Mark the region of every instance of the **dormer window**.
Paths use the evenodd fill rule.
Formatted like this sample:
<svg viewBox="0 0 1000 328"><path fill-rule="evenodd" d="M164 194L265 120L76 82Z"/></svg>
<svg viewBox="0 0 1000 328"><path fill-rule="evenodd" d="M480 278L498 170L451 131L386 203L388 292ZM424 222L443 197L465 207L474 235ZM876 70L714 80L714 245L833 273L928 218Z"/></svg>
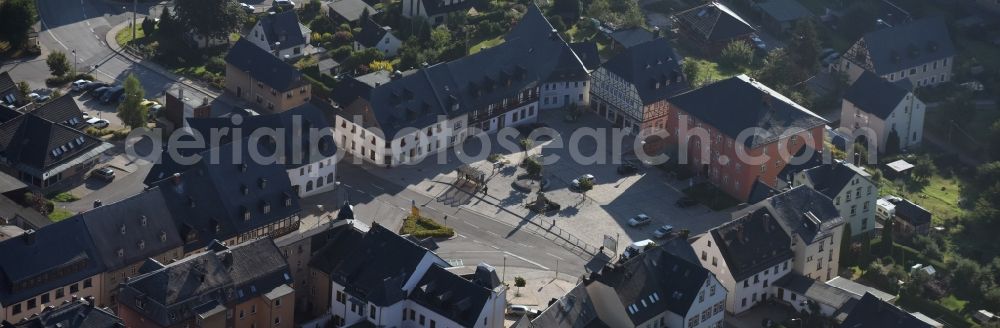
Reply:
<svg viewBox="0 0 1000 328"><path fill-rule="evenodd" d="M249 191L249 188L245 185L241 185L240 188L242 195L248 195Z"/></svg>
<svg viewBox="0 0 1000 328"><path fill-rule="evenodd" d="M138 248L141 250L143 250L145 246L145 242L141 240L137 243Z"/></svg>
<svg viewBox="0 0 1000 328"><path fill-rule="evenodd" d="M284 196L284 203L286 207L290 207L292 204L292 197L287 193L285 193Z"/></svg>
<svg viewBox="0 0 1000 328"><path fill-rule="evenodd" d="M267 180L266 178L260 178L259 181L259 186L261 189L265 189L266 188Z"/></svg>
<svg viewBox="0 0 1000 328"><path fill-rule="evenodd" d="M144 215L143 214L140 218L141 225L143 226L147 226L148 221L146 216Z"/></svg>
<svg viewBox="0 0 1000 328"><path fill-rule="evenodd" d="M268 214L269 213L271 208L269 202L265 201L262 201L261 204L261 209L264 214Z"/></svg>
<svg viewBox="0 0 1000 328"><path fill-rule="evenodd" d="M126 227L123 223L120 227L120 233L123 235L127 234L126 233Z"/></svg>
<svg viewBox="0 0 1000 328"><path fill-rule="evenodd" d="M242 210L243 217L245 221L249 221L251 216L251 213L249 209L245 207L243 207Z"/></svg>
<svg viewBox="0 0 1000 328"><path fill-rule="evenodd" d="M118 258L119 257L121 258L124 257L124 250L123 248L119 248L117 251Z"/></svg>
<svg viewBox="0 0 1000 328"><path fill-rule="evenodd" d="M167 236L166 232L165 231L161 231L159 237L161 241L162 242L166 242Z"/></svg>

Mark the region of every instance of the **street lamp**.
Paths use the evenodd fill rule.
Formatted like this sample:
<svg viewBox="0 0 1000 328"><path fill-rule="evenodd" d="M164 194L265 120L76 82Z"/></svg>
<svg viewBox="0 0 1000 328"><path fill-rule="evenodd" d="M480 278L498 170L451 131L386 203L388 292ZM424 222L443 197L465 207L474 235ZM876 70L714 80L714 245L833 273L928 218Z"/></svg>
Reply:
<svg viewBox="0 0 1000 328"><path fill-rule="evenodd" d="M74 68L73 70L74 74L77 73L77 54L75 49L74 49L70 52L72 52L74 60Z"/></svg>

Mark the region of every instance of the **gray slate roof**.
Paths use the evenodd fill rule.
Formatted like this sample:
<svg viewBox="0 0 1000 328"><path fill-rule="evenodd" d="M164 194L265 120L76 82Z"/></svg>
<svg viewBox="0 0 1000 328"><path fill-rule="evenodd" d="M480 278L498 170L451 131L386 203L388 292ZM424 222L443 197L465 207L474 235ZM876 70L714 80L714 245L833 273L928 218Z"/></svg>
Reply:
<svg viewBox="0 0 1000 328"><path fill-rule="evenodd" d="M780 22L788 22L813 16L811 12L796 0L769 0L756 4L763 12Z"/></svg>
<svg viewBox="0 0 1000 328"><path fill-rule="evenodd" d="M766 269L792 259L793 254L789 247L791 240L788 234L780 227L778 222L770 215L766 209L758 208L741 217L713 229L709 231L716 243L722 256L734 279L738 283Z"/></svg>
<svg viewBox="0 0 1000 328"><path fill-rule="evenodd" d="M204 253L197 254L134 277L124 284L120 292L119 306L126 306L162 326L168 326L191 319L201 310L218 306L244 302L249 299L266 293L283 285L292 283L287 263L278 249L269 238L264 238L227 248L222 246ZM144 305L140 310L137 305L137 300L141 300Z"/></svg>
<svg viewBox="0 0 1000 328"><path fill-rule="evenodd" d="M85 223L87 233L92 237L96 249L107 270L116 270L151 257L157 256L167 251L181 246L182 242L175 226L166 202L159 188L152 188L118 202L105 205L76 215Z"/></svg>
<svg viewBox="0 0 1000 328"><path fill-rule="evenodd" d="M634 85L643 104L651 104L675 95L689 89L689 84L683 74L680 63L682 59L674 50L666 38L659 38L650 41L635 45L605 62L602 67Z"/></svg>
<svg viewBox="0 0 1000 328"><path fill-rule="evenodd" d="M0 242L0 303L5 304L18 303L44 292L50 291L58 287L63 287L105 271L105 267L90 235L82 232L87 230L81 218L69 218L58 223L45 226L32 233L28 233ZM49 272L54 278L35 283L31 283L33 278ZM67 269L63 275L55 274L61 269Z"/></svg>
<svg viewBox="0 0 1000 328"><path fill-rule="evenodd" d="M669 102L700 121L708 124L735 140L744 129L759 128L769 133L756 133L745 141L745 146L752 148L769 143L781 137L799 132L792 128L800 128L806 130L828 123L825 119L789 99L759 82L745 75L739 75L669 98Z"/></svg>
<svg viewBox="0 0 1000 328"><path fill-rule="evenodd" d="M26 100L20 94L18 90L15 82L7 71L3 71L5 72L0 72L0 102L7 103L8 97L9 96L13 97L15 103L19 104L23 104ZM6 106L0 106L1 108Z"/></svg>
<svg viewBox="0 0 1000 328"><path fill-rule="evenodd" d="M631 321L637 326L668 310L682 317L686 316L700 289L711 274L708 270L702 267L700 263L694 263L672 254L661 247L654 247L624 262L603 268L599 273L591 274L590 283L599 282L614 289L622 305L626 308L634 304L639 310L628 315Z"/></svg>
<svg viewBox="0 0 1000 328"><path fill-rule="evenodd" d="M919 226L931 223L932 214L921 206L917 205L906 199L903 199L898 201L891 201L895 207L895 215L901 218L914 226Z"/></svg>
<svg viewBox="0 0 1000 328"><path fill-rule="evenodd" d="M570 46L576 55L588 70L595 70L602 64L596 43L592 41L580 42L570 43Z"/></svg>
<svg viewBox="0 0 1000 328"><path fill-rule="evenodd" d="M540 315L531 321L531 327L558 328L602 328L608 326L601 321L597 314L592 300L587 292L586 287L583 283L579 283L556 302L544 309Z"/></svg>
<svg viewBox="0 0 1000 328"><path fill-rule="evenodd" d="M871 294L866 293L850 312L845 320L840 326L842 328L932 328L932 326L918 319L912 315L900 309L893 305L880 300Z"/></svg>
<svg viewBox="0 0 1000 328"><path fill-rule="evenodd" d="M854 165L843 161L838 161L837 163L825 164L808 169L804 171L806 176L811 182L815 190L832 199L836 198L839 194L855 177L870 178L871 175Z"/></svg>
<svg viewBox="0 0 1000 328"><path fill-rule="evenodd" d="M380 25L370 18L366 21L361 23L362 31L355 36L355 41L366 47L374 47L380 42L385 35L390 33L389 29Z"/></svg>
<svg viewBox="0 0 1000 328"><path fill-rule="evenodd" d="M686 25L700 37L702 41L713 42L726 41L753 33L755 30L752 26L736 13L723 4L718 2L709 2L675 14L674 16L680 23Z"/></svg>
<svg viewBox="0 0 1000 328"><path fill-rule="evenodd" d="M61 305L53 309L42 312L37 316L23 322L8 326L2 325L5 328L114 328L125 327L124 322L119 318L109 309L96 307L84 300L80 300Z"/></svg>
<svg viewBox="0 0 1000 328"><path fill-rule="evenodd" d="M850 102L863 111L876 116L884 120L888 118L899 103L902 102L909 91L897 84L886 80L868 71L864 71L860 76L847 90L844 95L844 99Z"/></svg>
<svg viewBox="0 0 1000 328"><path fill-rule="evenodd" d="M853 307L859 297L844 290L827 284L823 282L808 278L797 273L792 272L780 278L772 283L776 287L780 287L805 296L809 299L819 302L844 311L850 311L850 307Z"/></svg>
<svg viewBox="0 0 1000 328"><path fill-rule="evenodd" d="M378 13L375 9L362 0L337 0L327 4L328 10L335 13L350 22L354 22L359 19L364 11L367 10L370 16Z"/></svg>
<svg viewBox="0 0 1000 328"><path fill-rule="evenodd" d="M793 234L798 236L805 242L810 244L831 235L834 228L844 224L844 220L830 198L806 186L798 186L749 207L750 210L762 209L767 211L775 220Z"/></svg>
<svg viewBox="0 0 1000 328"><path fill-rule="evenodd" d="M642 27L632 27L630 28L621 29L611 32L609 35L611 39L625 47L628 48L654 40L656 37L654 33Z"/></svg>
<svg viewBox="0 0 1000 328"><path fill-rule="evenodd" d="M933 61L944 59L955 55L955 49L943 17L932 17L920 19L903 25L878 30L865 34L861 41L866 46L873 65L873 69L877 75L885 75Z"/></svg>
<svg viewBox="0 0 1000 328"><path fill-rule="evenodd" d="M12 163L32 168L40 172L45 171L62 163L73 160L77 156L86 152L103 142L70 126L65 123L69 117L82 114L70 94L56 99L31 112L22 115L0 124L0 155ZM54 152L58 148L58 152Z"/></svg>
<svg viewBox="0 0 1000 328"><path fill-rule="evenodd" d="M471 282L436 265L431 266L410 293L408 298L416 303L465 327L471 327L475 326L480 315L484 308L488 308L487 303L491 295L491 290Z"/></svg>
<svg viewBox="0 0 1000 328"><path fill-rule="evenodd" d="M267 86L283 92L294 89L307 83L300 72L293 66L281 60L269 52L253 44L242 37L229 51L225 58L227 63L242 71L247 73L255 80L262 82Z"/></svg>
<svg viewBox="0 0 1000 328"><path fill-rule="evenodd" d="M297 46L305 45L306 41L302 34L301 26L295 10L281 12L265 15L258 21L262 28L268 41L272 43L280 42L279 49L288 49Z"/></svg>

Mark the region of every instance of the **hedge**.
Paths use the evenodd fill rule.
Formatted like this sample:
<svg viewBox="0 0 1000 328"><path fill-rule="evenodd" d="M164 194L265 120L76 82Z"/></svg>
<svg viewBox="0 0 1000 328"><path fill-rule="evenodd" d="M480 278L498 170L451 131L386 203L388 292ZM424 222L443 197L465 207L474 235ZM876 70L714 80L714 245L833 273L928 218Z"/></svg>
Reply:
<svg viewBox="0 0 1000 328"><path fill-rule="evenodd" d="M408 234L418 238L434 237L435 238L450 238L455 234L453 229L440 224L429 218L418 216L409 215L404 221L400 233L402 236Z"/></svg>

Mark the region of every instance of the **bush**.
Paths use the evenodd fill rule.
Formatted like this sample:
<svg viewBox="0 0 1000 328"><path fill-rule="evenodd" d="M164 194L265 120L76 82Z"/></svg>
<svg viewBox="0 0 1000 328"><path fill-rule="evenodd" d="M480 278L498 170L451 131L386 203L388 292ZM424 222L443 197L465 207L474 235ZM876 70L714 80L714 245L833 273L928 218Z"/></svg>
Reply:
<svg viewBox="0 0 1000 328"><path fill-rule="evenodd" d="M72 202L80 199L80 198L70 193L65 192L57 194L53 197L52 198L53 201L58 202Z"/></svg>
<svg viewBox="0 0 1000 328"><path fill-rule="evenodd" d="M736 68L742 67L750 65L753 58L754 49L749 43L743 40L737 40L732 42L731 42L722 50L721 57L722 63L730 66Z"/></svg>
<svg viewBox="0 0 1000 328"><path fill-rule="evenodd" d="M400 233L402 236L408 234L418 238L425 238L429 237L436 238L450 238L455 234L453 229L438 223L432 219L420 216L409 215L404 221Z"/></svg>
<svg viewBox="0 0 1000 328"><path fill-rule="evenodd" d="M542 164L536 158L530 157L525 160L524 165L527 172L531 176L537 177L541 175L542 169Z"/></svg>
<svg viewBox="0 0 1000 328"><path fill-rule="evenodd" d="M222 56L214 56L209 58L205 65L205 69L211 72L220 74L225 72L226 63Z"/></svg>
<svg viewBox="0 0 1000 328"><path fill-rule="evenodd" d="M111 139L114 140L122 140L126 138L129 135L130 131L129 129L119 129L121 130L116 130L111 133L112 135Z"/></svg>

